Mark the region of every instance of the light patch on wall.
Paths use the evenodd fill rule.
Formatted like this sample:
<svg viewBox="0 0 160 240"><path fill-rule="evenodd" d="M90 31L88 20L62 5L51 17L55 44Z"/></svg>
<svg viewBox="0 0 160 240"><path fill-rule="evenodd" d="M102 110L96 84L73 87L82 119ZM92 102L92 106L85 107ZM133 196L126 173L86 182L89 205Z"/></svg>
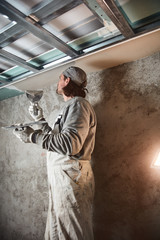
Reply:
<svg viewBox="0 0 160 240"><path fill-rule="evenodd" d="M160 153L159 151L156 157L152 163L151 166L153 168L160 168Z"/></svg>

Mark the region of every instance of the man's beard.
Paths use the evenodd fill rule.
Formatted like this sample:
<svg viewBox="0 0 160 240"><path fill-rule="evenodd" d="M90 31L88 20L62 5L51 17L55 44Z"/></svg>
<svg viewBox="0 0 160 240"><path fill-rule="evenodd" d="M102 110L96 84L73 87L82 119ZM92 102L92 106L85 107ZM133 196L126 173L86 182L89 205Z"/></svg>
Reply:
<svg viewBox="0 0 160 240"><path fill-rule="evenodd" d="M58 91L58 87L56 90L56 94L60 95L59 94Z"/></svg>
<svg viewBox="0 0 160 240"><path fill-rule="evenodd" d="M59 92L58 87L57 85L56 94L61 95L62 95L62 90L60 91Z"/></svg>

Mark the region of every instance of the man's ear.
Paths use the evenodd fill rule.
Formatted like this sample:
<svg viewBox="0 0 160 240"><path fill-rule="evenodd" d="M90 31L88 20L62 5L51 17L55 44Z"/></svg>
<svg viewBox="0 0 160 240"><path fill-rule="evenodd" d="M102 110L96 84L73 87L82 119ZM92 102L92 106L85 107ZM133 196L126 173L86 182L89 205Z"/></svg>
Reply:
<svg viewBox="0 0 160 240"><path fill-rule="evenodd" d="M65 80L66 85L68 85L68 84L70 81L71 80L70 77L67 77Z"/></svg>

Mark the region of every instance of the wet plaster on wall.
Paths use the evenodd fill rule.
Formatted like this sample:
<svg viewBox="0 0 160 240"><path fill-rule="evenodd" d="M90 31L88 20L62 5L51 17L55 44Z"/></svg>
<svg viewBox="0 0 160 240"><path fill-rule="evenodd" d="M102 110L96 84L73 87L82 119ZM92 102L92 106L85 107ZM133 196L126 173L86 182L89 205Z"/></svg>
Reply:
<svg viewBox="0 0 160 240"><path fill-rule="evenodd" d="M159 228L160 218L160 170L150 169L150 165L160 147L160 86L159 82L160 78L160 56L158 53L153 56L96 73L89 76L94 82L90 82L91 99L94 102L98 120L98 124L94 157L94 170L96 182L96 187L94 221L95 238L99 239L120 240L118 239L135 240L147 240L160 239L160 232ZM96 102L95 96L97 96L99 102Z"/></svg>
<svg viewBox="0 0 160 240"><path fill-rule="evenodd" d="M48 204L48 188L47 183L46 160L46 151L39 148L38 146L30 144L25 144L21 142L12 134L12 130L8 130L0 129L1 144L0 145L1 156L0 161L0 183L1 181L0 190L0 239L36 239L38 240L43 239L45 228ZM0 113L0 123L4 126L8 126L14 123L20 123L33 121L30 117L28 112L29 102L24 94L1 102L0 105L1 110ZM57 109L59 109L62 103L59 100L55 93L56 86L54 85L44 91L44 95L40 102L40 104L44 110L45 117L52 126L52 120L56 117ZM53 112L54 113L49 116L49 112Z"/></svg>
<svg viewBox="0 0 160 240"><path fill-rule="evenodd" d="M93 168L95 176L96 186L94 206L94 214L93 219L95 240L160 240L160 234L159 226L160 220L160 171L149 167L158 150L160 150L160 86L159 82L160 78L160 54L157 53L152 56L133 62L109 69L94 73L88 74L88 86L89 94L88 98L94 107L97 115L98 123L95 149L93 157ZM43 239L47 212L48 200L47 178L46 171L46 152L35 145L28 144L24 144L14 137L10 131L0 129L1 143L0 176L1 183L0 192L0 206L1 216L0 223L0 239L22 239L26 240L33 239ZM31 120L27 111L29 104L26 100L26 96L22 95L17 97L0 102L0 121L9 124L17 122L26 122ZM52 125L63 103L60 97L55 94L56 84L44 90L44 95L40 103L44 110L44 114L49 123Z"/></svg>

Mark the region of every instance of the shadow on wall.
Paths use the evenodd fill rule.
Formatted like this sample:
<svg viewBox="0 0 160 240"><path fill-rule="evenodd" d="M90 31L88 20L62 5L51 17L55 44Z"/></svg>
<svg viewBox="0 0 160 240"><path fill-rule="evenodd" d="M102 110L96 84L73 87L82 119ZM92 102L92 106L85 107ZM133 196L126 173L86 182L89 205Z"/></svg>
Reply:
<svg viewBox="0 0 160 240"><path fill-rule="evenodd" d="M94 106L97 116L98 123L94 156L93 168L95 176L96 186L94 208L94 228L95 240L153 240L160 240L160 230L159 226L160 220L160 171L149 167L152 161L160 147L160 97L159 95L160 87L158 83L159 75L157 65L160 56L155 56L132 63L126 64L88 76L93 80L89 87L91 90L91 100L94 104L94 96L100 101L97 103L95 102Z"/></svg>

